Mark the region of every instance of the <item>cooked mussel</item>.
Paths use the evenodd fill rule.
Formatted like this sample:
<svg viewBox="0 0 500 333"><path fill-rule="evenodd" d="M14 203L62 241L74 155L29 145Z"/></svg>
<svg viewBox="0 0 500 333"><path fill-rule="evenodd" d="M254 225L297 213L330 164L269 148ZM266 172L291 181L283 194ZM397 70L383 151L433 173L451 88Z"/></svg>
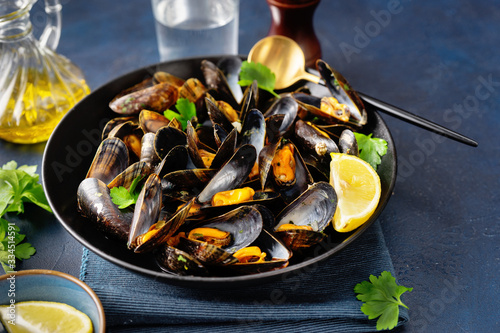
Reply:
<svg viewBox="0 0 500 333"><path fill-rule="evenodd" d="M168 238L174 234L184 222L194 201L194 199L186 203L181 207L171 216L164 220L157 220L160 214L161 204L161 186L157 176L152 178L152 185L149 189L144 191L145 185L137 201L132 224L128 241L128 247L138 253L147 252L166 244Z"/></svg>
<svg viewBox="0 0 500 333"><path fill-rule="evenodd" d="M240 250L233 254L239 261L227 267L236 271L240 274L252 274L269 271L286 267L293 253L285 247L282 243L269 232L267 230L263 229L259 236L251 245Z"/></svg>
<svg viewBox="0 0 500 333"><path fill-rule="evenodd" d="M113 179L108 185L110 189L114 187L123 187L129 190L133 182L138 178L138 182L142 185L149 175L151 170L150 166L145 162L136 162L128 167L122 172Z"/></svg>
<svg viewBox="0 0 500 333"><path fill-rule="evenodd" d="M339 139L339 147L341 152L347 154L353 155L355 156L359 156L359 152L357 140L354 134L351 130L347 129L345 129L341 134L340 138Z"/></svg>
<svg viewBox="0 0 500 333"><path fill-rule="evenodd" d="M276 224L274 231L288 247L292 250L309 247L321 241L327 235L322 232L334 216L337 204L337 196L335 190L329 183L323 182L319 182L312 185L295 200L286 207L276 218Z"/></svg>
<svg viewBox="0 0 500 333"><path fill-rule="evenodd" d="M77 192L77 209L83 216L94 222L99 230L110 237L124 241L128 239L131 221L127 216L120 211L116 205L112 202L109 189L104 182L96 178L87 178L80 183Z"/></svg>
<svg viewBox="0 0 500 333"><path fill-rule="evenodd" d="M367 113L361 100L355 91L341 74L336 71L325 62L319 58L316 63L317 68L326 85L335 99L342 105L346 105L348 109L351 121L353 123L358 126L362 126L366 124L367 120Z"/></svg>
<svg viewBox="0 0 500 333"><path fill-rule="evenodd" d="M169 126L164 126L157 131L155 135L154 146L157 155L162 159L169 153L172 148L179 145L183 146L187 144L187 136L183 131L173 127Z"/></svg>
<svg viewBox="0 0 500 333"><path fill-rule="evenodd" d="M233 107L238 107L238 102L233 94L232 90L224 74L215 64L208 60L202 60L201 65L201 69L203 73L205 80L207 88L213 90L213 93L217 93L219 99L226 101ZM241 93L241 87L240 89L240 95Z"/></svg>
<svg viewBox="0 0 500 333"><path fill-rule="evenodd" d="M225 76L227 80L228 85L237 103L240 103L243 97L243 93L241 87L238 82L242 64L242 59L238 56L224 56L217 62L217 66L222 72Z"/></svg>
<svg viewBox="0 0 500 333"><path fill-rule="evenodd" d="M294 122L297 116L298 111L299 107L296 100L290 96L283 96L275 101L272 105L263 115L267 118L271 116L283 113L284 117L280 126L279 131L279 135L283 136L289 131L293 128Z"/></svg>
<svg viewBox="0 0 500 333"><path fill-rule="evenodd" d="M174 105L178 97L179 93L178 89L173 85L166 83L160 83L150 87L136 91L114 99L109 103L109 107L115 112L121 114L139 114L144 109L160 112L162 112Z"/></svg>
<svg viewBox="0 0 500 333"><path fill-rule="evenodd" d="M98 148L88 172L86 178L97 178L107 184L128 167L129 163L129 152L125 143L118 138L109 138L102 141Z"/></svg>
<svg viewBox="0 0 500 333"><path fill-rule="evenodd" d="M145 133L151 132L156 134L156 131L162 127L169 125L170 121L165 117L161 114L157 112L143 109L139 114L139 124L142 129Z"/></svg>
<svg viewBox="0 0 500 333"><path fill-rule="evenodd" d="M208 265L226 265L238 261L232 254L241 249L248 246L257 239L262 230L263 226L262 216L257 208L250 206L241 206L225 214L199 223L186 232L186 237L180 237L179 240L178 248L190 254L201 262Z"/></svg>
<svg viewBox="0 0 500 333"><path fill-rule="evenodd" d="M156 261L159 267L164 271L171 274L181 275L185 275L204 276L208 275L208 271L206 267L198 260L189 254L181 250L168 245L157 251L155 255Z"/></svg>
<svg viewBox="0 0 500 333"><path fill-rule="evenodd" d="M231 158L214 176L198 196L197 198L198 202L203 203L209 202L216 193L237 188L246 180L256 160L256 150L254 146L246 144L240 147Z"/></svg>

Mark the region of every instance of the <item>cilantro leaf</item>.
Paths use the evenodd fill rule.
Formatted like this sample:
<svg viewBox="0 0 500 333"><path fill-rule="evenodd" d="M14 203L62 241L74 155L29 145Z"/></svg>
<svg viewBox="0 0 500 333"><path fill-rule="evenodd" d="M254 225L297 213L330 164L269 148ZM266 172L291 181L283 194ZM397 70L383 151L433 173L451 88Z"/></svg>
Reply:
<svg viewBox="0 0 500 333"><path fill-rule="evenodd" d="M378 166L381 162L381 157L387 153L387 143L384 139L378 138L373 138L371 132L368 136L361 133L354 132L357 141L359 150L360 152L359 157L367 162L376 170Z"/></svg>
<svg viewBox="0 0 500 333"><path fill-rule="evenodd" d="M184 131L187 126L187 121L192 120L192 118L196 117L196 107L194 103L185 98L179 98L176 103L175 108L177 109L178 113L169 109L164 112L164 116L168 119L171 120L175 118L182 124Z"/></svg>
<svg viewBox="0 0 500 333"><path fill-rule="evenodd" d="M378 317L376 330L391 329L397 325L399 314L399 305L408 308L401 300L401 295L406 291L410 292L414 289L397 285L395 279L390 272L384 270L378 278L371 274L369 278L370 282L366 281L357 284L354 288L355 293L357 293L357 299L365 303L361 307L361 311L368 316L369 319L374 319Z"/></svg>
<svg viewBox="0 0 500 333"><path fill-rule="evenodd" d="M241 67L240 76L240 81L237 83L241 86L247 86L251 85L254 80L256 80L258 87L271 93L275 96L279 98L279 95L274 92L276 77L274 73L266 66L260 63L249 62L244 60Z"/></svg>
<svg viewBox="0 0 500 333"><path fill-rule="evenodd" d="M119 209L123 209L128 207L136 203L141 190L137 188L138 183L143 179L143 176L139 175L132 182L128 191L124 186L110 188L110 192L111 198L113 203L117 205Z"/></svg>

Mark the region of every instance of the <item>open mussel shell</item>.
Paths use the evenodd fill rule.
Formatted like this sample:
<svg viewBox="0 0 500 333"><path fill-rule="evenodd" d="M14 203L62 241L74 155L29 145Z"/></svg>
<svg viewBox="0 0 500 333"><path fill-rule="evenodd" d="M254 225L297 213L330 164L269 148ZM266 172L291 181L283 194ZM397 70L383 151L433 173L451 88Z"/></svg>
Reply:
<svg viewBox="0 0 500 333"><path fill-rule="evenodd" d="M287 204L290 203L303 193L314 180L309 170L298 149L295 148L293 151L293 155L295 163L295 175L294 182L291 182L290 185L285 186L281 186L282 182L276 181L273 169L269 170L268 178L271 178L274 185L275 190L280 194L282 198ZM289 144L295 146L290 140ZM273 160L271 157L271 162Z"/></svg>
<svg viewBox="0 0 500 333"><path fill-rule="evenodd" d="M349 121L348 113L343 109L339 110L339 109L332 110L328 109L324 110L322 109L322 105L325 100L328 101L327 97L320 97L300 92L295 92L290 95L297 101L300 106L299 114L301 119L306 119L311 118L310 114L311 115L318 117L327 123L332 124L337 124L348 123ZM358 125L355 122L354 125Z"/></svg>
<svg viewBox="0 0 500 333"><path fill-rule="evenodd" d="M333 218L337 205L337 196L333 187L328 182L319 182L312 185L295 200L286 207L276 218L276 225L273 230L283 242L292 250L311 246L319 242L327 235L322 232ZM276 231L284 224L298 226L299 228L282 231ZM308 227L312 230L301 229L299 227Z"/></svg>
<svg viewBox="0 0 500 333"><path fill-rule="evenodd" d="M179 90L179 98L186 98L191 102L195 103L196 108L197 112L197 117L200 123L203 123L207 117L206 113L205 96L208 90L200 80L196 78L192 77L187 79L183 85Z"/></svg>
<svg viewBox="0 0 500 333"><path fill-rule="evenodd" d="M168 173L162 178L161 183L164 197L173 200L188 201L195 197L205 188L209 181L213 178L217 171L218 170L204 168L202 169L195 169L179 170Z"/></svg>
<svg viewBox="0 0 500 333"><path fill-rule="evenodd" d="M123 123L130 121L137 122L137 117L133 116L128 116L126 117L116 117L108 121L104 127L103 131L102 132L102 140L108 138L110 132L117 126Z"/></svg>
<svg viewBox="0 0 500 333"><path fill-rule="evenodd" d="M219 192L230 190L237 188L247 179L256 160L256 150L254 146L246 144L240 147L231 158L214 176L198 196L197 200L200 203L205 203L211 200L214 195Z"/></svg>
<svg viewBox="0 0 500 333"><path fill-rule="evenodd" d="M155 256L157 264L164 272L172 274L181 275L206 276L209 274L207 269L199 260L187 253L179 249L178 249L168 245L156 251Z"/></svg>
<svg viewBox="0 0 500 333"><path fill-rule="evenodd" d="M110 138L103 140L99 146L95 156L88 172L86 178L97 178L107 184L128 167L129 163L129 154L128 149L124 142L118 138Z"/></svg>
<svg viewBox="0 0 500 333"><path fill-rule="evenodd" d="M212 168L218 169L222 167L233 155L235 151L236 147L237 139L237 132L234 128L230 133L226 135L221 143L213 160L210 166Z"/></svg>
<svg viewBox="0 0 500 333"><path fill-rule="evenodd" d="M210 147L201 142L194 127L193 126L190 121L188 121L186 131L188 152L192 162L197 168L206 168L211 167L212 160L216 153L217 152Z"/></svg>
<svg viewBox="0 0 500 333"><path fill-rule="evenodd" d="M157 222L159 217L162 203L161 183L159 177L155 174L151 174L146 181L138 197L135 205L134 214L127 245L129 249L137 249L143 242L137 238L147 233L151 226Z"/></svg>
<svg viewBox="0 0 500 333"><path fill-rule="evenodd" d="M239 75L241 70L242 62L241 58L238 56L225 56L218 61L216 65L222 72L226 78L229 87L237 103L240 103L243 97L243 93L240 85L238 84L239 80Z"/></svg>
<svg viewBox="0 0 500 333"><path fill-rule="evenodd" d="M296 143L299 150L311 173L319 174L324 180L328 180L330 167L330 153L335 153L339 152L338 146L328 133L322 130L315 125L309 122L298 120L295 125L294 140Z"/></svg>
<svg viewBox="0 0 500 333"><path fill-rule="evenodd" d="M265 261L261 262L247 262L245 263L237 262L227 267L241 274L254 274L283 268L287 266L293 253L268 231L263 229L258 238L249 246L257 246L261 251L266 253Z"/></svg>
<svg viewBox="0 0 500 333"><path fill-rule="evenodd" d="M277 209L275 208L283 207L283 202L281 198L280 194L274 191L256 191L252 199L248 201L244 201L239 203L226 205L221 205L217 206L207 205L201 206L199 211L202 215L206 217L210 217L223 214L238 207L245 205L249 206L260 205L268 208L274 211Z"/></svg>
<svg viewBox="0 0 500 333"><path fill-rule="evenodd" d="M339 103L346 104L349 108L350 116L355 124L358 126L362 126L366 124L368 119L366 110L360 98L344 77L340 73L336 71L321 59L318 59L316 63L317 68L326 85L330 91L333 97L337 99Z"/></svg>
<svg viewBox="0 0 500 333"><path fill-rule="evenodd" d="M189 229L186 234L191 230L198 227L213 228L227 232L231 235L231 240L228 245L221 247L199 240L194 240L183 237L179 238L178 248L190 254L201 262L208 265L223 265L232 264L238 260L232 254L241 249L248 246L256 240L263 228L263 219L258 209L251 206L241 206L227 213L196 224Z"/></svg>
<svg viewBox="0 0 500 333"><path fill-rule="evenodd" d="M148 163L144 162L136 162L128 167L121 173L114 178L108 185L110 189L114 187L125 187L128 191L132 183L137 177L143 178L142 184L146 180L150 173L151 169ZM141 183L141 181L138 182Z"/></svg>
<svg viewBox="0 0 500 333"><path fill-rule="evenodd" d="M183 146L187 144L187 137L185 133L181 130L170 126L166 126L159 129L156 133L154 143L154 147L157 154L161 160L169 153L172 148L179 145Z"/></svg>
<svg viewBox="0 0 500 333"><path fill-rule="evenodd" d="M129 159L136 161L139 159L141 152L141 141L144 134L142 130L137 124L132 121L128 121L115 127L108 135L109 138L114 137L121 139L126 145L129 151Z"/></svg>
<svg viewBox="0 0 500 333"><path fill-rule="evenodd" d="M290 131L293 127L298 112L299 106L296 100L290 96L283 96L275 101L268 110L264 113L264 117L267 119L268 117L279 114L283 114L284 117L280 126L279 131L279 135L283 136Z"/></svg>
<svg viewBox="0 0 500 333"><path fill-rule="evenodd" d="M259 99L259 90L258 85L256 80L254 80L251 85L250 85L245 89L240 109L240 119L244 119L246 118L246 114L252 109L257 108Z"/></svg>
<svg viewBox="0 0 500 333"><path fill-rule="evenodd" d="M143 109L139 115L139 125L145 133L150 133L148 132L156 133L156 131L162 127L169 125L170 121L165 117L161 114L157 112Z"/></svg>
<svg viewBox="0 0 500 333"><path fill-rule="evenodd" d="M113 238L126 241L128 239L131 221L127 216L120 211L116 205L112 202L109 189L104 182L96 178L85 178L80 184L77 191L77 208L79 212L90 220L96 223L98 229L105 234Z"/></svg>
<svg viewBox="0 0 500 333"><path fill-rule="evenodd" d="M148 252L160 247L166 243L169 237L176 233L184 223L194 201L193 199L182 206L171 216L164 220L162 219L150 226L147 232L154 232L151 237L148 237L147 240L143 241L140 233L137 231L138 237L130 243L129 247L134 249L136 253ZM139 226L144 222L138 221ZM145 228L140 227L142 231ZM129 240L133 239L129 236Z"/></svg>
<svg viewBox="0 0 500 333"><path fill-rule="evenodd" d="M161 179L167 174L176 171L181 170L185 170L187 167L189 159L189 155L186 146L179 145L172 148L168 153L155 168L155 172Z"/></svg>
<svg viewBox="0 0 500 333"><path fill-rule="evenodd" d="M227 102L234 108L238 108L238 102L234 96L231 88L224 74L215 64L208 60L202 60L201 65L201 70L202 70L207 88L211 90L213 94L216 93L217 95L216 99L223 100ZM240 89L240 95L241 93L241 87Z"/></svg>
<svg viewBox="0 0 500 333"><path fill-rule="evenodd" d="M218 106L215 99L207 93L207 97L205 97L205 101L208 114L213 126L218 125L223 128L226 133L229 133L234 127L232 123L226 116L222 110Z"/></svg>

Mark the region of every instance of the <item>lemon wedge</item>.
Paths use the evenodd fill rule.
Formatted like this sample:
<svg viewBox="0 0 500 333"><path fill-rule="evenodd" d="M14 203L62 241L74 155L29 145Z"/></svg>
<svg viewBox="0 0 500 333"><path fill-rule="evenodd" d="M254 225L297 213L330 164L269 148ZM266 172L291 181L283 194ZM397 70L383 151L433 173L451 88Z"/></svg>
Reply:
<svg viewBox="0 0 500 333"><path fill-rule="evenodd" d="M337 194L338 198L337 208L332 222L335 230L339 232L348 232L357 228L367 221L374 212L378 205L381 194L381 187L380 178L375 170L366 162L360 158L353 155L338 153L331 153L332 160L330 167L330 182Z"/></svg>
<svg viewBox="0 0 500 333"><path fill-rule="evenodd" d="M70 332L75 333L89 333L93 332L93 327L90 318L84 313L67 304L55 302L37 301L28 301L24 302L15 303L15 314L11 310L7 305L0 306L0 318L8 333L23 333L27 332L54 333Z"/></svg>

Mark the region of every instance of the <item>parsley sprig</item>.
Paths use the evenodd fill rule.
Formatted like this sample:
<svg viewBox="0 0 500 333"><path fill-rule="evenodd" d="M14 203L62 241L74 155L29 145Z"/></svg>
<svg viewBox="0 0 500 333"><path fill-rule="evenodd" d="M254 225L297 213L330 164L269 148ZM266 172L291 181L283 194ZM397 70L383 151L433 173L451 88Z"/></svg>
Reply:
<svg viewBox="0 0 500 333"><path fill-rule="evenodd" d="M175 117L182 125L185 131L187 127L187 121L192 121L192 118L196 117L196 107L194 103L185 98L179 98L176 103L175 108L178 112L169 109L164 112L164 116L171 121Z"/></svg>
<svg viewBox="0 0 500 333"><path fill-rule="evenodd" d="M143 176L138 175L132 182L129 189L122 186L118 187L114 187L110 189L110 193L111 197L113 203L117 205L119 209L124 209L136 203L140 193L141 189L136 187L143 178Z"/></svg>
<svg viewBox="0 0 500 333"><path fill-rule="evenodd" d="M354 287L354 291L358 294L357 299L365 303L361 306L361 311L368 316L369 319L374 319L378 317L376 328L379 330L390 329L394 328L397 324L399 316L399 306L407 307L401 300L401 295L406 291L411 292L414 288L408 288L403 286L397 285L395 279L389 271L383 271L379 277L372 275L369 278L370 282L364 281L358 284Z"/></svg>
<svg viewBox="0 0 500 333"><path fill-rule="evenodd" d="M20 233L20 228L3 218L6 213L14 213L18 214L24 212L24 202L32 203L50 212L52 212L44 193L42 185L38 183L39 176L36 172L37 166L29 166L25 165L18 167L16 161L11 161L3 165L0 171L0 262L5 272L15 269L15 261L14 257L20 260L29 258L37 251L30 243L24 242L25 235Z"/></svg>
<svg viewBox="0 0 500 333"><path fill-rule="evenodd" d="M378 166L381 162L381 157L387 153L387 143L384 139L378 138L373 138L371 133L368 135L363 135L365 134L355 132L354 135L355 135L360 153L359 152L359 157L367 162L376 170Z"/></svg>
<svg viewBox="0 0 500 333"><path fill-rule="evenodd" d="M269 92L275 96L279 98L280 96L274 92L276 77L274 73L266 66L260 63L249 62L244 60L241 67L240 75L240 79L238 83L241 86L247 86L251 85L254 80L256 80L258 87Z"/></svg>

